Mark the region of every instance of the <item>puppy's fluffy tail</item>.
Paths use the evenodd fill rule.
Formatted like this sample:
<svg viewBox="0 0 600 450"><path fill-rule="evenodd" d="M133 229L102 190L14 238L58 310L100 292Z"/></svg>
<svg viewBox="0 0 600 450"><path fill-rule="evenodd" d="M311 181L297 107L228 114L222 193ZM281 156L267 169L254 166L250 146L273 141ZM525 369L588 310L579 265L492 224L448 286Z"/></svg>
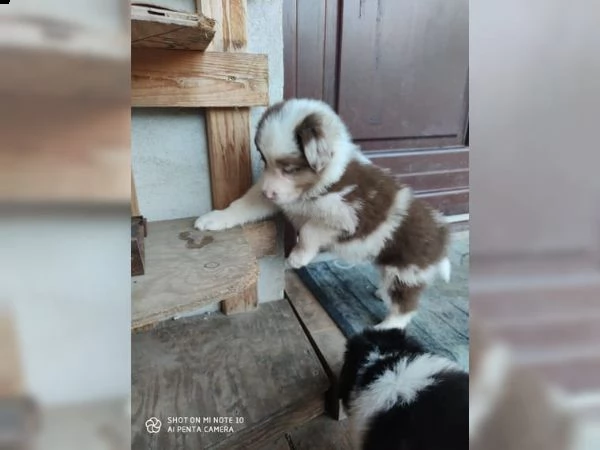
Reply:
<svg viewBox="0 0 600 450"><path fill-rule="evenodd" d="M438 269L440 276L445 282L449 282L450 281L451 273L451 266L450 261L448 257L444 257L438 264Z"/></svg>

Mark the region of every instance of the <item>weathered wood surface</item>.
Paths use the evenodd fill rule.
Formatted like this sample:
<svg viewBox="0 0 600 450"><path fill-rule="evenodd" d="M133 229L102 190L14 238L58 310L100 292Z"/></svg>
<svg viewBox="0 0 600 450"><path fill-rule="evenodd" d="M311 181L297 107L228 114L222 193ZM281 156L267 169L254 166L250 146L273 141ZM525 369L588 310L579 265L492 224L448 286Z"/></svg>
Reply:
<svg viewBox="0 0 600 450"><path fill-rule="evenodd" d="M245 51L247 44L247 0L196 0L196 5L197 11L216 20L215 31L215 35L211 43L208 48L209 51L217 51L234 52Z"/></svg>
<svg viewBox="0 0 600 450"><path fill-rule="evenodd" d="M275 439L276 435L285 431L280 424L287 423L291 428L303 422L288 423L284 412L301 405L316 405L328 387L328 380L288 302L283 300L264 304L255 313L225 317L219 314L213 316L188 318L162 324L150 331L132 335L132 449L139 450L177 448L210 448L225 439L243 433L248 444L258 440ZM168 433L165 428L156 434L148 434L143 423L150 417L157 417L165 424L170 416L207 417L244 417L244 424L234 424L234 433ZM305 411L297 417L303 421L315 416L318 411L309 414ZM248 431L256 428L256 435Z"/></svg>
<svg viewBox="0 0 600 450"><path fill-rule="evenodd" d="M293 450L351 450L355 448L352 441L352 435L348 420L336 421L326 416L321 416L287 434L292 445Z"/></svg>
<svg viewBox="0 0 600 450"><path fill-rule="evenodd" d="M266 55L258 54L236 53L202 52L183 50L173 51L162 49L134 48L131 54L131 106L136 107L234 107L267 105L269 100L268 91L268 59Z"/></svg>
<svg viewBox="0 0 600 450"><path fill-rule="evenodd" d="M279 249L280 236L278 232L277 223L275 220L266 220L264 221L248 224L243 226L243 233L253 250L256 258L262 258L268 256L273 256L277 254Z"/></svg>
<svg viewBox="0 0 600 450"><path fill-rule="evenodd" d="M194 50L203 51L208 47L215 33L215 21L201 14L194 14L170 10L162 7L131 4L131 47L141 47Z"/></svg>
<svg viewBox="0 0 600 450"><path fill-rule="evenodd" d="M148 224L148 236L145 240L145 275L132 279L132 329L138 329L181 314L191 312L209 304L234 298L256 284L258 273L258 266L252 250L245 238L241 228L218 232L201 232L192 229L194 219L179 219L169 221L153 222Z"/></svg>
<svg viewBox="0 0 600 450"><path fill-rule="evenodd" d="M275 444L276 448L282 444L280 437L286 438L287 434L286 431L293 429L314 419L322 415L324 411L324 403L321 396L314 396L311 398L304 399L297 404L282 410L259 425L255 427L237 433L209 448L211 450L265 450L265 448L270 448ZM279 436L273 444L273 436Z"/></svg>
<svg viewBox="0 0 600 450"><path fill-rule="evenodd" d="M468 235L463 233L454 237L455 241L450 253L452 264L452 278L450 284L439 281L427 289L423 294L417 314L406 331L422 342L428 350L454 359L464 367L468 367L469 319L468 288ZM368 326L374 325L384 319L388 312L383 302L374 295L378 285L379 275L372 264L353 265L337 260L313 264L297 272L300 278L312 292L343 333L348 337Z"/></svg>

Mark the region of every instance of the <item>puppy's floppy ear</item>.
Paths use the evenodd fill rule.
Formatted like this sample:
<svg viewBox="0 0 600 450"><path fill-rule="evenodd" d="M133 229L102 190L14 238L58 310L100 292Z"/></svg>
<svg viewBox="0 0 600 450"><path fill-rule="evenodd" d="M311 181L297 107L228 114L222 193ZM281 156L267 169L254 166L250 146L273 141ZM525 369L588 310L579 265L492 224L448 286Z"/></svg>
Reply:
<svg viewBox="0 0 600 450"><path fill-rule="evenodd" d="M315 172L319 172L323 170L331 160L333 153L329 147L325 138L325 133L323 119L318 113L313 113L306 116L300 124L295 128L295 136L297 144L305 156L310 166Z"/></svg>

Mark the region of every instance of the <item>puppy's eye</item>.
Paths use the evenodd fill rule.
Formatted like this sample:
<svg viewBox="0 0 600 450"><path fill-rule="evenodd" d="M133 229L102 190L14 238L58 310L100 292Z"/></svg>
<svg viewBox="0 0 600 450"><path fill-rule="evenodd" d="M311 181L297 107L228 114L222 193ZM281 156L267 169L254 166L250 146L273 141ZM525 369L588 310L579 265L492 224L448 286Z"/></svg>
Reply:
<svg viewBox="0 0 600 450"><path fill-rule="evenodd" d="M282 172L289 175L292 174L299 172L301 169L300 167L289 166L282 168Z"/></svg>

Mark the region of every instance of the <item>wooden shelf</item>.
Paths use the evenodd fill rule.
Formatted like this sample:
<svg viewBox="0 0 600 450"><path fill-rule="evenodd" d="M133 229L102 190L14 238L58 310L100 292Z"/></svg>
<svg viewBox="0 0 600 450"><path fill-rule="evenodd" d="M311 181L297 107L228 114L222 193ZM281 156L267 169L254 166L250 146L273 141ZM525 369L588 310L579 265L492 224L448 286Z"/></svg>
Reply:
<svg viewBox="0 0 600 450"><path fill-rule="evenodd" d="M129 39L125 34L118 36L105 33L91 32L72 23L38 17L15 16L3 19L0 28L0 61L2 61L2 75L0 79L0 95L20 98L24 96L42 96L57 97L74 96L107 100L116 98L127 101L129 94L129 66L130 50Z"/></svg>
<svg viewBox="0 0 600 450"><path fill-rule="evenodd" d="M268 88L268 60L266 55L239 53L201 52L181 50L175 51L160 49L139 49L132 49L131 68L131 105L135 107L224 107L267 106L269 101Z"/></svg>
<svg viewBox="0 0 600 450"><path fill-rule="evenodd" d="M163 7L138 4L131 4L131 46L136 47L142 47L204 51L211 42L215 34L215 21L199 13L195 14L168 9Z"/></svg>

